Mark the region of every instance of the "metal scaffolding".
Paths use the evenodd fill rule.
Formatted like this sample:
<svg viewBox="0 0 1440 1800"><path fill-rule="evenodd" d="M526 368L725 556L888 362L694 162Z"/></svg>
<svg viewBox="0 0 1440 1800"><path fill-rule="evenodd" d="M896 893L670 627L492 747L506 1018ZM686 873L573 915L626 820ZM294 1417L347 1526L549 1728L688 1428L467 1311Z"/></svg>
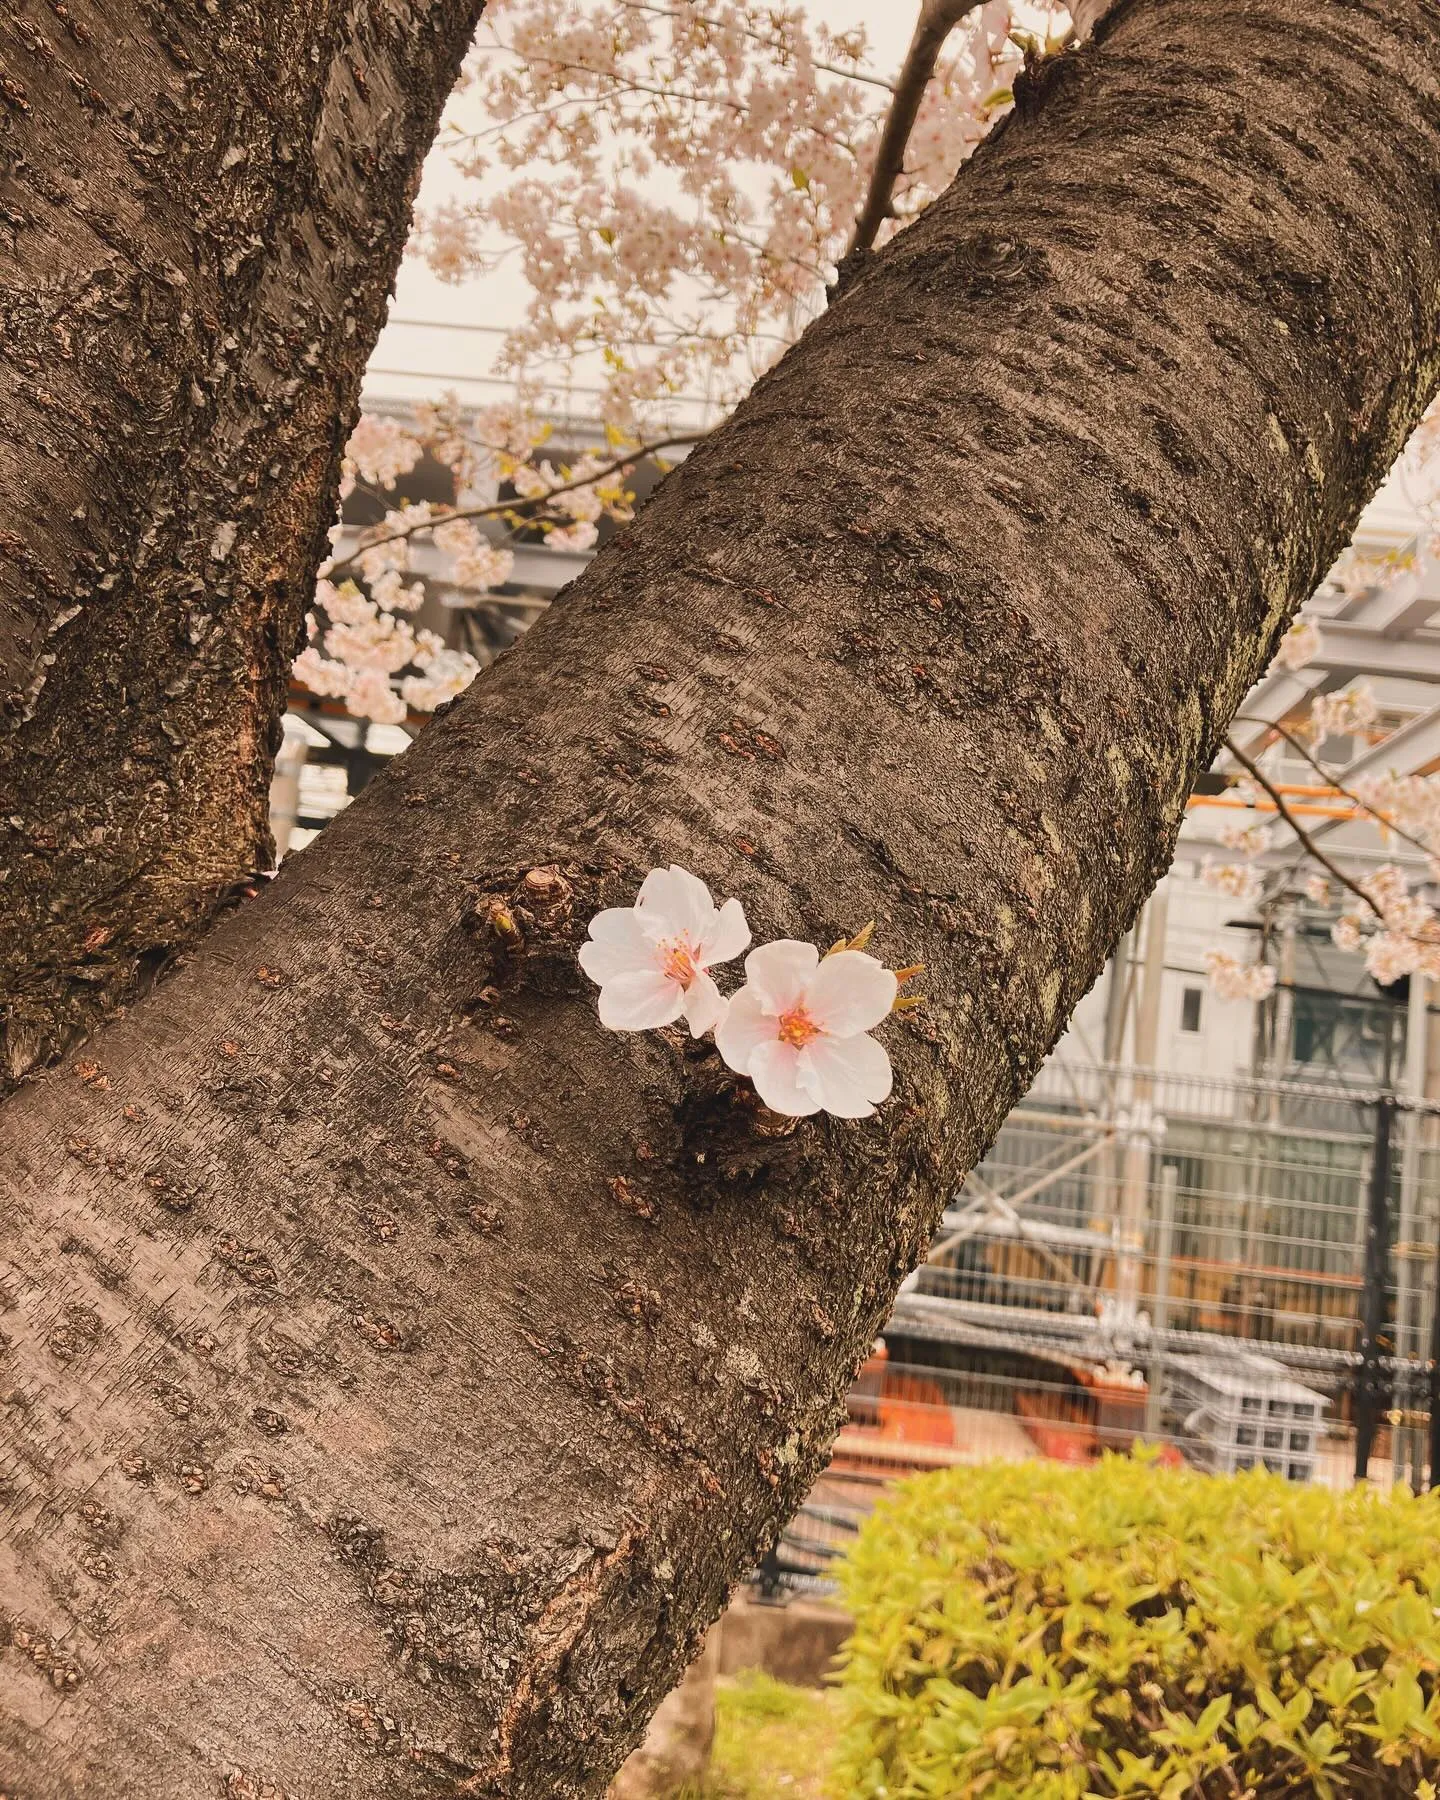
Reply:
<svg viewBox="0 0 1440 1800"><path fill-rule="evenodd" d="M1101 1058L1077 1060L1073 1041L1048 1063L946 1214L927 1261L905 1283L885 1335L893 1367L926 1368L946 1387L945 1406L982 1416L992 1407L1016 1417L1039 1452L1080 1459L1107 1446L1151 1439L1204 1466L1217 1466L1194 1421L1225 1414L1181 1402L1198 1390L1197 1360L1246 1370L1258 1390L1298 1380L1322 1396L1324 1424L1318 1455L1269 1455L1263 1431L1252 1458L1304 1479L1390 1478L1423 1488L1440 1462L1436 1290L1440 1269L1440 1102L1428 1095L1432 1021L1422 977L1412 979L1400 1056L1385 1048L1379 1083L1307 1078L1276 1053L1291 1042L1293 994L1283 982L1256 1031L1257 1076L1220 1080L1156 1067L1168 904L1163 886L1111 973Z"/></svg>

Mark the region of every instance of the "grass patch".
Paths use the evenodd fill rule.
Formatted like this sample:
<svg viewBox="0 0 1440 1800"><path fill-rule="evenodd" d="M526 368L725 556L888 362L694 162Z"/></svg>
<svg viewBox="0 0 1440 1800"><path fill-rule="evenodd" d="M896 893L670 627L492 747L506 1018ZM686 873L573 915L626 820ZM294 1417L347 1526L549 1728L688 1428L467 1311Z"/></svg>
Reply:
<svg viewBox="0 0 1440 1800"><path fill-rule="evenodd" d="M839 1730L839 1699L834 1692L788 1686L759 1671L748 1671L717 1685L717 1731L710 1772L692 1800L843 1800L829 1773Z"/></svg>

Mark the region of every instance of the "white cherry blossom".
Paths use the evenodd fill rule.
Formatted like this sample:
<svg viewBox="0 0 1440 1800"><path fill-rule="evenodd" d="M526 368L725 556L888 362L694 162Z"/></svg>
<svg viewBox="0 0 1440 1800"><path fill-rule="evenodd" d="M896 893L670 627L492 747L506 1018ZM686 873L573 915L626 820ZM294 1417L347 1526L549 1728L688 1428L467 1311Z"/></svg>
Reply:
<svg viewBox="0 0 1440 1800"><path fill-rule="evenodd" d="M1238 820L1222 823L1216 833L1221 844L1248 857L1260 855L1271 847L1273 839L1272 826L1267 822Z"/></svg>
<svg viewBox="0 0 1440 1800"><path fill-rule="evenodd" d="M1363 732L1375 722L1378 710L1374 693L1368 682L1360 681L1342 690L1321 695L1313 701L1309 719L1310 730L1316 745L1322 745L1332 735L1345 735Z"/></svg>
<svg viewBox="0 0 1440 1800"><path fill-rule="evenodd" d="M1293 672L1302 669L1314 661L1323 648L1322 634L1314 619L1302 617L1295 620L1280 640L1274 661L1276 665Z"/></svg>
<svg viewBox="0 0 1440 1800"><path fill-rule="evenodd" d="M1220 998L1228 1000L1262 1000L1276 987L1276 969L1262 963L1243 964L1233 957L1216 949L1206 951L1205 960L1211 987Z"/></svg>
<svg viewBox="0 0 1440 1800"><path fill-rule="evenodd" d="M371 414L362 414L351 435L345 450L346 459L366 482L388 490L393 489L398 478L414 469L424 453L424 444L395 420Z"/></svg>
<svg viewBox="0 0 1440 1800"><path fill-rule="evenodd" d="M838 950L822 959L815 945L795 940L779 940L757 948L746 958L746 984L733 998L716 1032L716 1044L729 1068L750 1078L765 1105L777 1113L802 1117L822 1110L843 1118L866 1118L891 1092L892 1070L886 1049L868 1034L893 1010L898 978L872 957L857 950Z"/></svg>
<svg viewBox="0 0 1440 1800"><path fill-rule="evenodd" d="M1264 885L1263 872L1251 863L1219 864L1209 856L1203 859L1200 878L1205 884L1235 899L1244 905L1254 905L1261 895Z"/></svg>
<svg viewBox="0 0 1440 1800"><path fill-rule="evenodd" d="M683 1016L696 1038L720 1023L726 1006L708 970L743 953L752 938L739 900L729 899L717 909L705 883L682 867L654 869L645 877L634 907L602 910L589 924L589 939L579 952L580 967L600 986L599 1017L608 1029L637 1031L669 1024Z"/></svg>

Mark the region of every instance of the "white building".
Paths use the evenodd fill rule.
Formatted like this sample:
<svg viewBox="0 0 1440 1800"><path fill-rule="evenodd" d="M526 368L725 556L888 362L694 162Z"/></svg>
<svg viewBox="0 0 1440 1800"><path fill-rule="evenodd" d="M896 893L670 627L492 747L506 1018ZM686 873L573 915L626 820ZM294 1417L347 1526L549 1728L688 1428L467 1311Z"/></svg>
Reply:
<svg viewBox="0 0 1440 1800"><path fill-rule="evenodd" d="M1234 793L1200 792L1191 801L1169 877L1122 954L1123 975L1111 970L1081 1006L1059 1054L1079 1060L1130 1060L1141 1053L1164 1073L1222 1080L1252 1074L1440 1091L1423 976L1382 989L1366 974L1362 957L1337 951L1330 939L1330 921L1356 902L1333 883L1330 903L1318 906L1305 896L1303 876L1316 868L1284 821L1274 823L1271 847L1258 860L1266 875L1260 903L1247 907L1202 880L1205 861L1235 862L1217 835L1226 820L1277 816L1264 796L1260 813L1246 813ZM1323 587L1304 610L1321 627L1321 652L1296 673L1277 667L1250 693L1231 738L1275 783L1315 844L1347 872L1360 879L1385 862L1399 864L1422 889L1431 883L1426 858L1346 799L1360 778L1380 773L1429 774L1440 768L1440 564L1428 548L1428 530L1397 482L1391 482L1364 515L1355 545L1378 576L1373 586ZM1322 761L1337 772L1333 786L1294 748L1260 721L1294 725L1314 697L1362 682L1371 685L1379 711L1373 732L1323 745ZM1278 972L1277 993L1265 1003L1221 999L1206 983L1205 956L1216 948L1244 963L1262 957ZM1145 932L1162 912L1167 920L1151 1033L1141 1018ZM1117 980L1134 996L1122 1023L1110 1006ZM1232 757L1222 752L1216 772L1240 773Z"/></svg>

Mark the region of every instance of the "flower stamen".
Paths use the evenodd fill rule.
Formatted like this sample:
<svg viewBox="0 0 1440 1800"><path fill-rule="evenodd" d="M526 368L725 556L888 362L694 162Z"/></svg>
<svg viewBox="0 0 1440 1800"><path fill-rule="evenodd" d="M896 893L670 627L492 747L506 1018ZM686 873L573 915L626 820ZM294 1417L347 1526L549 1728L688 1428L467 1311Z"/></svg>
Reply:
<svg viewBox="0 0 1440 1800"><path fill-rule="evenodd" d="M679 983L687 989L695 979L699 971L697 953L688 937L683 936L661 942L658 947L662 957L662 969L666 977Z"/></svg>
<svg viewBox="0 0 1440 1800"><path fill-rule="evenodd" d="M821 1029L810 1016L803 1006L798 1006L779 1016L777 1036L783 1042L797 1049L803 1049L817 1037L821 1035Z"/></svg>

